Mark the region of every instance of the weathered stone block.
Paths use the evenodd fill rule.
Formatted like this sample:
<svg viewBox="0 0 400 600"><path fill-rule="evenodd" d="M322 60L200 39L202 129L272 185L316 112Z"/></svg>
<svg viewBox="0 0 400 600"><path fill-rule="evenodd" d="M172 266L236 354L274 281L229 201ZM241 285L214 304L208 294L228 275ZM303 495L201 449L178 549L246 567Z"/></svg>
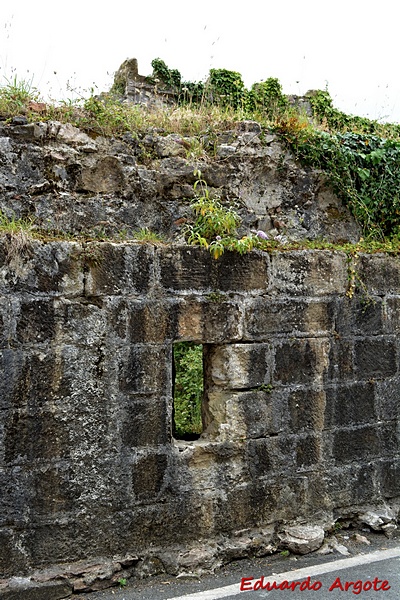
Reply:
<svg viewBox="0 0 400 600"><path fill-rule="evenodd" d="M101 345L108 336L114 334L109 325L110 311L103 308L101 299L98 305L86 302L85 298L77 299L58 299L54 300L54 342L58 347L70 345L77 347L81 346L87 348Z"/></svg>
<svg viewBox="0 0 400 600"><path fill-rule="evenodd" d="M297 440L296 451L296 455L297 467L302 468L310 467L319 463L322 459L322 449L321 440L319 436L312 434L303 435Z"/></svg>
<svg viewBox="0 0 400 600"><path fill-rule="evenodd" d="M358 383L346 385L336 386L326 389L326 400L325 427L329 428L333 427L357 425L364 423L375 423L377 419L377 411L374 386L370 383Z"/></svg>
<svg viewBox="0 0 400 600"><path fill-rule="evenodd" d="M160 264L160 280L162 285L168 290L183 291L188 291L197 290L208 291L212 289L212 282L211 278L212 266L212 259L210 255L206 250L196 247L178 247L170 250L162 250L158 252Z"/></svg>
<svg viewBox="0 0 400 600"><path fill-rule="evenodd" d="M357 461L367 461L374 457L381 456L383 457L393 452L398 445L398 436L396 428L396 423L390 422L390 423L379 425L365 425L347 430L343 429L335 432L334 437L333 454L338 462Z"/></svg>
<svg viewBox="0 0 400 600"><path fill-rule="evenodd" d="M45 521L49 514L55 515L58 514L60 518L76 508L80 494L83 491L81 486L74 485L74 468L65 461L61 461L56 463L42 464L32 475L32 480L34 493L30 503L32 512L30 517L34 520L42 517Z"/></svg>
<svg viewBox="0 0 400 600"><path fill-rule="evenodd" d="M152 453L139 458L132 466L132 487L137 501L151 502L158 502L160 493L164 490L166 472L168 465L168 456L164 453Z"/></svg>
<svg viewBox="0 0 400 600"><path fill-rule="evenodd" d="M396 294L400 294L400 263L399 258L381 254L361 254L358 259L356 266L357 274L365 287L366 292L373 295Z"/></svg>
<svg viewBox="0 0 400 600"><path fill-rule="evenodd" d="M271 294L286 294L294 296L305 295L315 296L333 294L345 294L348 284L346 258L344 254L325 251L293 251L282 253L272 255L272 277Z"/></svg>
<svg viewBox="0 0 400 600"><path fill-rule="evenodd" d="M380 338L381 339L371 338L364 338L355 341L354 350L354 359L356 371L359 378L364 379L371 379L375 377L389 377L393 375L397 372L397 347L394 339Z"/></svg>
<svg viewBox="0 0 400 600"><path fill-rule="evenodd" d="M396 497L400 495L400 461L397 457L396 459L382 462L380 466L380 474L379 481L382 481L383 493L387 498Z"/></svg>
<svg viewBox="0 0 400 600"><path fill-rule="evenodd" d="M212 275L213 289L225 291L233 291L250 292L258 290L267 290L270 283L270 259L267 253L253 251L252 252L241 256L234 252L226 252L220 259L212 261Z"/></svg>
<svg viewBox="0 0 400 600"><path fill-rule="evenodd" d="M16 332L16 336L19 343L36 344L51 340L54 337L56 328L53 301L51 300L40 299L28 302L21 302L18 318Z"/></svg>
<svg viewBox="0 0 400 600"><path fill-rule="evenodd" d="M108 243L93 243L85 245L82 258L89 271L86 276L85 289L85 295L90 296L141 293L146 292L153 282L154 256L153 248L148 245L124 245Z"/></svg>
<svg viewBox="0 0 400 600"><path fill-rule="evenodd" d="M70 439L68 429L65 423L60 422L51 411L33 411L29 414L25 408L10 412L5 422L4 457L6 463L19 464L30 463L38 459L52 459L69 452L68 448Z"/></svg>
<svg viewBox="0 0 400 600"><path fill-rule="evenodd" d="M217 346L209 346L206 350L206 356L205 360L210 374L210 380L213 385L222 386L228 389L242 389L255 388L269 383L270 377L270 372L271 350L269 344L263 344L256 343L252 344L233 344Z"/></svg>
<svg viewBox="0 0 400 600"><path fill-rule="evenodd" d="M151 394L158 393L163 397L172 387L172 346L155 345L138 345L132 346L130 350L120 355L119 380L119 387L122 392L129 394Z"/></svg>
<svg viewBox="0 0 400 600"><path fill-rule="evenodd" d="M353 478L353 496L356 502L363 503L377 502L381 494L380 483L377 479L377 463L365 464L361 467L355 470Z"/></svg>
<svg viewBox="0 0 400 600"><path fill-rule="evenodd" d="M386 298L383 304L383 310L385 330L384 333L398 333L400 330L400 297L396 296L396 297L391 296Z"/></svg>
<svg viewBox="0 0 400 600"><path fill-rule="evenodd" d="M65 582L39 582L25 581L17 583L1 591L0 592L0 597L5 600L60 600L68 597L72 595L72 586Z"/></svg>
<svg viewBox="0 0 400 600"><path fill-rule="evenodd" d="M39 407L53 398L55 394L70 393L65 388L66 383L61 377L61 364L58 358L52 352L41 350L42 349L29 351L5 349L0 352L0 369L4 369L3 373L7 373L7 377L0 378L0 408L25 408L29 406Z"/></svg>
<svg viewBox="0 0 400 600"><path fill-rule="evenodd" d="M397 376L392 378L377 381L373 384L376 390L377 406L378 419L384 421L389 421L400 418L400 404L399 399L400 381L400 377Z"/></svg>
<svg viewBox="0 0 400 600"><path fill-rule="evenodd" d="M177 325L179 305L173 301L149 300L140 301L127 301L126 304L128 335L128 339L134 343L162 343L168 340L176 339L178 326Z"/></svg>
<svg viewBox="0 0 400 600"><path fill-rule="evenodd" d="M26 573L29 566L29 557L24 542L24 535L19 532L15 533L11 527L0 528L0 573L2 574L2 578L15 576L17 574Z"/></svg>
<svg viewBox="0 0 400 600"><path fill-rule="evenodd" d="M337 467L331 467L326 473L325 479L326 493L329 499L329 504L330 508L340 508L349 506L353 503L353 499L359 490L362 497L361 502L371 502L376 496L376 488L374 483L368 477L364 479L362 475L367 465L364 463L360 465L355 462L348 464L341 464ZM370 486L366 485L362 488L359 487L360 479L365 482L369 480Z"/></svg>
<svg viewBox="0 0 400 600"><path fill-rule="evenodd" d="M79 244L70 242L54 242L43 244L36 241L30 241L26 247L17 251L12 251L6 246L5 256L3 260L3 264L0 268L0 293L32 293L36 295L53 295L74 296L83 295L84 277L80 257L81 248Z"/></svg>
<svg viewBox="0 0 400 600"><path fill-rule="evenodd" d="M285 384L309 384L321 382L328 368L329 341L322 339L302 339L287 341L277 342L275 346L275 368L273 376L273 382Z"/></svg>
<svg viewBox="0 0 400 600"><path fill-rule="evenodd" d="M333 327L333 315L332 304L318 301L282 300L278 301L266 297L252 300L245 303L245 337L258 340L263 339L272 334L287 335L294 335L307 333L309 335L326 335Z"/></svg>
<svg viewBox="0 0 400 600"><path fill-rule="evenodd" d="M96 160L91 160L89 165L82 168L80 175L80 179L77 185L80 191L108 194L120 191L124 184L124 175L121 162L116 157L110 156L106 156Z"/></svg>
<svg viewBox="0 0 400 600"><path fill-rule="evenodd" d="M276 434L281 430L282 424L282 409L280 396L272 390L268 389L264 390L247 392L241 392L233 394L234 401L244 425L241 432L248 439L265 437L271 434Z"/></svg>
<svg viewBox="0 0 400 600"><path fill-rule="evenodd" d="M295 389L290 391L288 401L290 420L289 425L291 431L295 433L308 430L317 431L322 431L324 424L324 418L326 403L325 394L325 390L301 389Z"/></svg>
<svg viewBox="0 0 400 600"><path fill-rule="evenodd" d="M155 397L127 402L123 412L121 427L122 429L121 433L123 446L132 448L146 446L154 446L167 444L171 438L171 425L170 418L172 399L168 399Z"/></svg>
<svg viewBox="0 0 400 600"><path fill-rule="evenodd" d="M8 318L6 322L7 305L7 302L5 298L0 298L0 348L7 346L11 337L10 326L10 318Z"/></svg>
<svg viewBox="0 0 400 600"><path fill-rule="evenodd" d="M24 527L24 512L27 506L31 506L34 495L34 478L31 465L26 469L22 468L18 466L14 467L5 467L0 469L0 484L1 488L0 501L0 527Z"/></svg>
<svg viewBox="0 0 400 600"><path fill-rule="evenodd" d="M51 564L76 560L86 557L82 550L85 546L92 556L98 556L100 548L105 544L99 544L98 536L100 535L107 540L106 546L110 551L113 546L113 536L109 518L107 519L105 514L99 515L94 508L92 514L69 515L60 520L55 519L50 522L38 524L31 528L25 542L26 548L35 559L37 565L48 565L48 558L51 554Z"/></svg>
<svg viewBox="0 0 400 600"><path fill-rule="evenodd" d="M348 381L354 379L354 343L353 339L340 338L340 336L334 336L331 340L328 360L329 362L326 378L327 381Z"/></svg>
<svg viewBox="0 0 400 600"><path fill-rule="evenodd" d="M177 336L177 340L197 341L206 344L212 344L225 343L242 339L242 308L238 302L230 301L224 294L212 293L202 298L191 297L182 299L179 305Z"/></svg>
<svg viewBox="0 0 400 600"><path fill-rule="evenodd" d="M196 290L211 291L243 291L266 290L269 284L269 258L266 253L254 252L241 256L236 253L230 252L225 253L220 259L214 260L205 249L193 247L174 248L173 252L165 250L159 252L162 285L169 290L184 291Z"/></svg>
<svg viewBox="0 0 400 600"><path fill-rule="evenodd" d="M263 521L263 514L272 514L277 502L271 486L266 489L262 486L252 483L243 483L239 486L236 486L228 490L225 498L223 502L217 500L213 502L216 506L214 524L223 532L229 533L232 522L239 529L246 529L249 527L255 527L259 523Z"/></svg>
<svg viewBox="0 0 400 600"><path fill-rule="evenodd" d="M342 336L363 335L361 336L372 335L380 335L385 333L386 325L384 317L384 304L380 298L365 298L357 295L352 298L337 298L336 303L335 330L338 335Z"/></svg>
<svg viewBox="0 0 400 600"><path fill-rule="evenodd" d="M294 468L296 464L296 447L297 441L294 436L274 435L275 436L252 440L248 440L246 447L246 460L248 467L248 473L252 478L257 479L269 474L277 473L287 469Z"/></svg>

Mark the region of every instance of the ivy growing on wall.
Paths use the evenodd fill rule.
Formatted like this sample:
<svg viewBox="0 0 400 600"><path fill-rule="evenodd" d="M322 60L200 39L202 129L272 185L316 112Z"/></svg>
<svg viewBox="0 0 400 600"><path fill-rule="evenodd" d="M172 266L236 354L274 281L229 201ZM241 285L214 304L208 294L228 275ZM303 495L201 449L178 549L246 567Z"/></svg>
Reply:
<svg viewBox="0 0 400 600"><path fill-rule="evenodd" d="M382 138L375 135L349 132L343 133L330 133L301 126L296 119L281 122L280 131L300 160L305 164L324 171L333 189L348 206L363 229L364 235L373 238L400 236L400 142Z"/></svg>
<svg viewBox="0 0 400 600"><path fill-rule="evenodd" d="M246 90L240 73L223 69L211 69L209 75L207 86L211 101L220 105L221 106L230 106L235 109L242 107L246 100Z"/></svg>
<svg viewBox="0 0 400 600"><path fill-rule="evenodd" d="M288 108L288 102L287 97L283 94L281 84L277 78L270 77L263 82L253 84L249 96L249 104L250 108L259 112L264 112L269 117Z"/></svg>
<svg viewBox="0 0 400 600"><path fill-rule="evenodd" d="M181 76L180 72L176 69L169 69L166 64L163 60L159 58L152 59L151 65L153 69L153 78L159 79L163 83L168 87L173 88L179 89L181 85Z"/></svg>

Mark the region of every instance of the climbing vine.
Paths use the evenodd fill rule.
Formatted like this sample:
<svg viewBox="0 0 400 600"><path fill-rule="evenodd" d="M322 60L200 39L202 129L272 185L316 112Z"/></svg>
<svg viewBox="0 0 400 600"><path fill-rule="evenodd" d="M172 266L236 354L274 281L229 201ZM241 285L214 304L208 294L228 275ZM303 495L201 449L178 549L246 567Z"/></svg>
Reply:
<svg viewBox="0 0 400 600"><path fill-rule="evenodd" d="M163 60L159 58L152 59L151 65L153 69L153 78L157 78L167 86L173 88L180 88L181 84L181 76L180 72L176 69L169 69L166 64Z"/></svg>
<svg viewBox="0 0 400 600"><path fill-rule="evenodd" d="M266 81L253 84L249 96L249 104L252 109L261 112L270 117L273 115L283 111L288 108L288 101L286 96L282 92L282 86L277 78L270 77Z"/></svg>
<svg viewBox="0 0 400 600"><path fill-rule="evenodd" d="M324 171L330 184L335 192L347 205L362 228L365 237L380 239L387 237L400 236L400 142L369 134L349 132L341 133L331 133L313 128L307 123L301 122L296 116L280 121L279 131L299 159L305 164Z"/></svg>

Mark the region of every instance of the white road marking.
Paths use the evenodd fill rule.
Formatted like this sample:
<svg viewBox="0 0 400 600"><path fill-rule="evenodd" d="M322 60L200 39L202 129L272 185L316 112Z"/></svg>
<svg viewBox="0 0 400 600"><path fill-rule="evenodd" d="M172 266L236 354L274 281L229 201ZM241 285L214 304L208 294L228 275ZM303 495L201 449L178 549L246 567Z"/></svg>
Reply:
<svg viewBox="0 0 400 600"><path fill-rule="evenodd" d="M311 566L266 577L264 575L264 583L276 581L278 584L285 580L289 582L307 578L308 576L313 577L327 573L340 570L393 558L400 557L400 548L394 548L383 550L355 556L345 559L341 559L327 563ZM240 583L236 583L231 585L215 589L202 591L171 598L168 600L216 600L246 592L240 592ZM250 572L245 574L251 576Z"/></svg>

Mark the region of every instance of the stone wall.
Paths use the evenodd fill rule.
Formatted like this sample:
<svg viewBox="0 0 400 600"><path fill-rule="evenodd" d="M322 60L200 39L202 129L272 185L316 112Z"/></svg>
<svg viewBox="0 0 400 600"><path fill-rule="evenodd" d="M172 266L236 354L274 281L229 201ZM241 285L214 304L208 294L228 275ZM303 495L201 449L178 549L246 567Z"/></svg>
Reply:
<svg viewBox="0 0 400 600"><path fill-rule="evenodd" d="M114 573L140 574L210 567L235 557L272 552L279 547L279 534L289 523L314 524L328 530L338 518L360 519L371 507L382 512L382 527L397 516L400 493L399 404L400 265L398 259L380 255L359 255L355 268L365 291L348 298L348 262L346 254L326 251L256 252L243 256L228 253L215 262L206 251L194 247L104 243L34 242L16 249L11 238L2 238L0 248L0 490L0 571L4 577L31 574L55 564L115 557ZM201 439L191 442L172 439L173 343L188 339L205 345L206 427ZM73 569L76 589L84 589L83 566Z"/></svg>
<svg viewBox="0 0 400 600"><path fill-rule="evenodd" d="M361 232L348 210L327 186L322 173L301 167L276 135L264 132L257 123L250 121L241 123L233 130L203 136L201 140L182 135L151 132L135 136L127 133L123 139L92 137L69 124L47 122L22 125L17 123L0 124L0 210L9 216L34 218L36 225L45 229L57 229L62 235L88 232L92 235L131 236L141 228L148 228L171 239L182 239L181 225L193 216L189 206L194 196L195 170L200 169L208 184L210 194L219 196L223 202L235 207L243 221L241 234L248 233L251 228L267 231L273 236L284 235L294 239L325 239L329 241L358 241ZM192 149L200 144L205 148L203 154L197 157Z"/></svg>

